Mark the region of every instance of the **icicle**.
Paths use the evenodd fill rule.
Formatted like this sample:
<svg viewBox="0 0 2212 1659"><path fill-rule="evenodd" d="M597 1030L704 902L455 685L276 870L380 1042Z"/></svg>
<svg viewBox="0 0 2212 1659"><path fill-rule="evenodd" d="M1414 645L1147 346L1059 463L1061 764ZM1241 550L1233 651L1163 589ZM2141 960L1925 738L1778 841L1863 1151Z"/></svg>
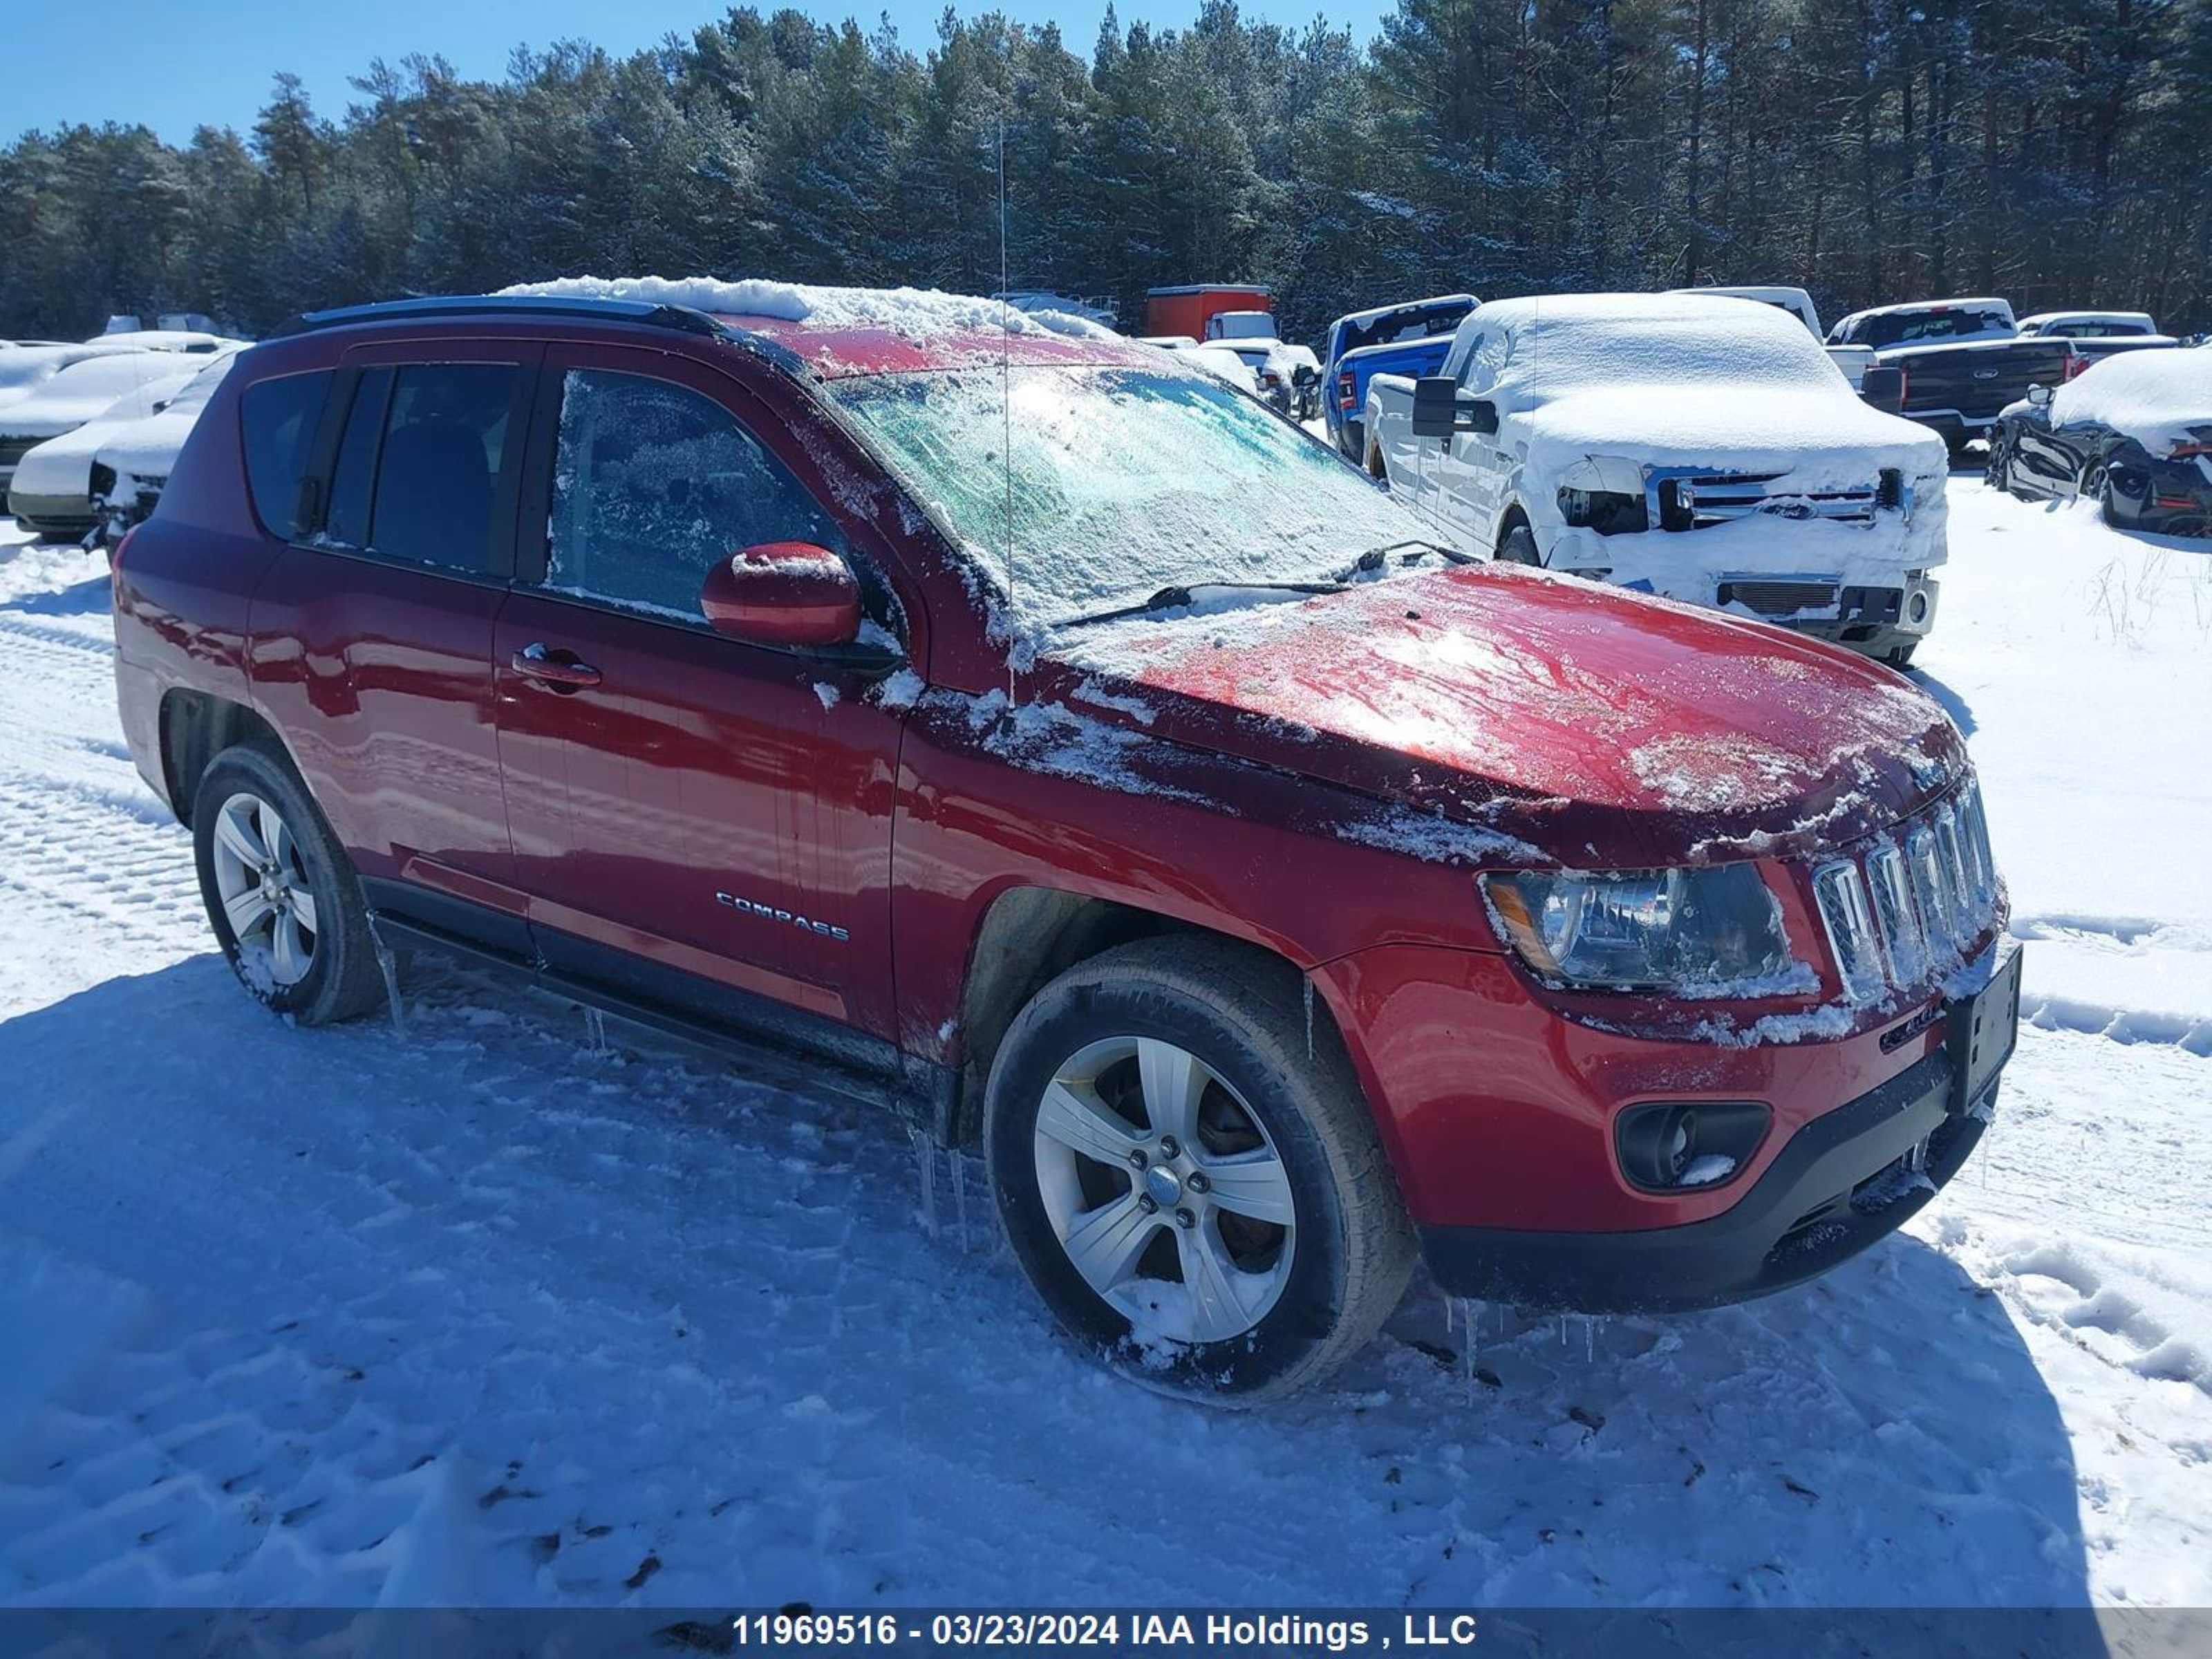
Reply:
<svg viewBox="0 0 2212 1659"><path fill-rule="evenodd" d="M1314 1012L1315 993L1313 981L1310 976L1304 981L1304 1005L1306 1048L1309 1061L1314 1058Z"/></svg>
<svg viewBox="0 0 2212 1659"><path fill-rule="evenodd" d="M1470 1407L1475 1403L1476 1346L1471 1310L1463 1300L1462 1323L1466 1328L1466 1339L1462 1346L1462 1367L1465 1401Z"/></svg>
<svg viewBox="0 0 2212 1659"><path fill-rule="evenodd" d="M956 1149L950 1153L957 1244L961 1252L966 1255L969 1247L967 1198L967 1156Z"/></svg>
<svg viewBox="0 0 2212 1659"><path fill-rule="evenodd" d="M933 1240L939 1235L934 1177L935 1165L935 1144L928 1130L917 1127L910 1130L910 1140L915 1154L919 1193L920 1213L924 1231Z"/></svg>
<svg viewBox="0 0 2212 1659"><path fill-rule="evenodd" d="M1454 1328L1454 1321L1455 1301L1452 1297L1446 1295L1442 1298L1446 1322L1445 1331L1447 1335L1452 1334Z"/></svg>
<svg viewBox="0 0 2212 1659"><path fill-rule="evenodd" d="M586 1006L585 1010L587 1044L594 1054L605 1054L611 1051L611 1045L607 1036L604 1012L596 1006Z"/></svg>
<svg viewBox="0 0 2212 1659"><path fill-rule="evenodd" d="M404 1041L408 1035L399 987L396 957L372 925L372 934L378 963L386 992L390 1016L395 1032Z"/></svg>
<svg viewBox="0 0 2212 1659"><path fill-rule="evenodd" d="M1595 1327L1593 1320L1585 1315L1583 1321L1585 1331L1586 1363L1594 1362L1595 1339L1594 1334Z"/></svg>

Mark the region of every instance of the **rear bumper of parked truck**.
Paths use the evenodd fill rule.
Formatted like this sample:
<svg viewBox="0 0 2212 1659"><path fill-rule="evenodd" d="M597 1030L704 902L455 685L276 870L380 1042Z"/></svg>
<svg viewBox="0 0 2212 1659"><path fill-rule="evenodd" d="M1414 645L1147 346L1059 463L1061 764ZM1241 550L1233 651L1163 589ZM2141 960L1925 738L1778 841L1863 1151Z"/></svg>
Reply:
<svg viewBox="0 0 2212 1659"><path fill-rule="evenodd" d="M1891 1234L1958 1171L1984 1132L2016 1024L2018 964L1988 944L1974 995L1925 999L1836 1039L1786 1024L1766 1041L1757 1025L1686 1036L1636 1034L1563 1013L1500 955L1386 946L1327 966L1320 976L1365 1084L1434 1280L1445 1293L1583 1312L1686 1311L1758 1297L1813 1279ZM1631 1114L1661 1105L1712 1112L1716 1106L1764 1111L1764 1130L1724 1175L1706 1184L1653 1191L1626 1174L1621 1135Z"/></svg>

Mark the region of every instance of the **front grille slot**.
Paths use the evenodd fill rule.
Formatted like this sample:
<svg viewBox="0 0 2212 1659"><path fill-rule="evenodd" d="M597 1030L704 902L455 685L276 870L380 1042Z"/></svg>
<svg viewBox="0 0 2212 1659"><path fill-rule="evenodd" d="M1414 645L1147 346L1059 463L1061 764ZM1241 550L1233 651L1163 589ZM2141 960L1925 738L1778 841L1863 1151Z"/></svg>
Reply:
<svg viewBox="0 0 2212 1659"><path fill-rule="evenodd" d="M1670 472L1654 476L1648 486L1647 507L1651 521L1669 531L1692 530L1762 514L1798 521L1816 520L1864 526L1873 524L1876 507L1898 504L1883 497L1887 480L1879 480L1862 489L1796 490L1788 487L1786 474L1691 474Z"/></svg>
<svg viewBox="0 0 2212 1659"><path fill-rule="evenodd" d="M1971 781L1954 799L1928 810L1863 850L1823 865L1814 878L1814 896L1845 977L1845 989L1855 1000L1868 1000L1881 988L1909 989L1954 968L1996 921L1997 884L1978 787Z"/></svg>
<svg viewBox="0 0 2212 1659"><path fill-rule="evenodd" d="M1838 586L1834 582L1795 581L1782 580L1735 580L1719 583L1717 587L1717 603L1723 608L1732 602L1740 603L1763 617L1787 617L1808 611L1832 611L1838 603Z"/></svg>

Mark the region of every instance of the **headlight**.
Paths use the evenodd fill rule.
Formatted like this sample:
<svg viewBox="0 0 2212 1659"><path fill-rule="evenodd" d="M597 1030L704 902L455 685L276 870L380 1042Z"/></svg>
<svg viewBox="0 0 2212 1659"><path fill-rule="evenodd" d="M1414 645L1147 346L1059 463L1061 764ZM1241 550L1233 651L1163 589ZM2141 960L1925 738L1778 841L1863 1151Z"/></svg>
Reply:
<svg viewBox="0 0 2212 1659"><path fill-rule="evenodd" d="M1753 864L1741 863L1709 868L1615 872L1599 874L1517 872L1482 877L1484 893L1506 938L1529 968L1545 981L1579 988L1656 989L1713 997L1787 994L1817 988L1817 978L1791 952L1778 903Z"/></svg>

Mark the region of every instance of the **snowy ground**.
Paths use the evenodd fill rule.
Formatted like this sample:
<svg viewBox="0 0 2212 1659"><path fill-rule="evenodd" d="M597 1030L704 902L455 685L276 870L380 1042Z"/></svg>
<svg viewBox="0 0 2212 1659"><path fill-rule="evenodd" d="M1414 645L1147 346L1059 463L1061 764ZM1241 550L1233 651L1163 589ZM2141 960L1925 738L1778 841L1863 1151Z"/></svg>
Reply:
<svg viewBox="0 0 2212 1659"><path fill-rule="evenodd" d="M1470 1333L1423 1290L1332 1391L1267 1415L1215 1416L1111 1382L1057 1343L976 1203L963 1243L951 1166L939 1165L938 1237L924 1230L915 1153L857 1112L678 1058L598 1044L576 1011L442 969L410 981L405 1022L307 1034L275 1023L233 988L199 915L185 840L137 784L112 714L101 562L0 530L0 1603L1093 1601L1921 1605L2212 1602L2212 550L2116 536L2087 516L1993 498L1960 476L1940 627L1921 666L1972 736L2029 957L2032 1012L1986 1152L1905 1234L1804 1291L1690 1319L1560 1322L1480 1307Z"/></svg>

